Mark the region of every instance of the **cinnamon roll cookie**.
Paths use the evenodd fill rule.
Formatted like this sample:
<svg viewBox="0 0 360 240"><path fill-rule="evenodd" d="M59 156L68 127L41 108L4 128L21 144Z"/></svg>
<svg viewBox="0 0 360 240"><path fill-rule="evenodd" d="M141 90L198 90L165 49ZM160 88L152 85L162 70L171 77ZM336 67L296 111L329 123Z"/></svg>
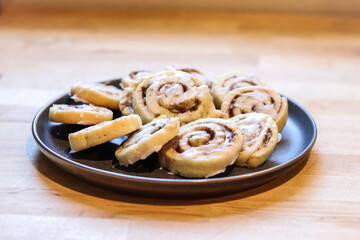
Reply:
<svg viewBox="0 0 360 240"><path fill-rule="evenodd" d="M236 165L241 166L246 166L250 168L255 168L262 164L270 155L273 151L278 141L278 134L277 126L275 122L269 115L260 113L249 113L247 114L243 114L230 118L230 120L235 122L238 126L243 135L243 141L244 139L243 147L235 163Z"/></svg>
<svg viewBox="0 0 360 240"><path fill-rule="evenodd" d="M144 80L150 77L153 73L149 71L142 70L140 71L134 71L128 74L127 76L123 77L120 85L123 87L123 92L120 98L119 104L119 108L123 116L124 115L128 115L133 114L133 109L132 105L133 99L133 94L136 90L137 86Z"/></svg>
<svg viewBox="0 0 360 240"><path fill-rule="evenodd" d="M221 112L215 109L210 92L209 88L198 79L188 73L180 71L164 71L156 74L140 83L134 94L133 101L134 113L139 115L144 123L147 123L160 116L163 115L167 117L179 117L182 125L201 118L212 117L221 117Z"/></svg>
<svg viewBox="0 0 360 240"><path fill-rule="evenodd" d="M190 123L181 127L179 133L169 142L163 147L159 153L159 158L160 164L163 168L168 169L171 173L180 175L189 178L206 178L224 172L227 166L231 165L235 162L242 147L243 141L242 135L236 123L225 119L209 118L205 118Z"/></svg>
<svg viewBox="0 0 360 240"><path fill-rule="evenodd" d="M223 118L227 119L240 114L251 113L251 112L264 113L270 115L275 121L277 125L279 133L281 132L286 124L288 112L288 105L286 97L281 97L277 92L271 89L265 87L255 86L251 86L249 87L238 88L229 92L225 97L222 105L221 110L223 114Z"/></svg>
<svg viewBox="0 0 360 240"><path fill-rule="evenodd" d="M266 84L254 76L243 73L243 72L236 71L234 72L229 72L224 74L220 76L215 80L213 85L212 88L212 93L214 101L216 107L220 109L224 98L230 91L235 89L238 88L249 86L266 86Z"/></svg>
<svg viewBox="0 0 360 240"><path fill-rule="evenodd" d="M71 89L71 95L75 101L79 101L83 102L90 103L97 106L104 107L116 110L120 109L119 108L119 100L122 94L122 90L113 86L103 84L89 83L78 83L73 85Z"/></svg>
<svg viewBox="0 0 360 240"><path fill-rule="evenodd" d="M166 67L166 69L172 71L182 71L190 74L199 79L202 83L207 85L210 89L212 86L213 82L215 78L212 74L208 73L206 73L198 69L192 67L178 66L171 65Z"/></svg>
<svg viewBox="0 0 360 240"><path fill-rule="evenodd" d="M139 70L137 71L133 71L124 76L121 80L121 84L120 84L123 89L128 88L126 87L131 87L135 89L141 82L147 78L152 75L152 72L144 70Z"/></svg>
<svg viewBox="0 0 360 240"><path fill-rule="evenodd" d="M74 133L69 134L69 141L71 149L71 153L77 152L109 141L119 137L123 136L132 132L142 127L142 125L140 117L136 115L131 115L122 117L109 121L103 122L99 124L86 128Z"/></svg>
<svg viewBox="0 0 360 240"><path fill-rule="evenodd" d="M127 166L147 157L153 153L160 151L160 149L178 133L180 127L180 123L179 118L165 118L163 119L157 119L145 125L139 130L130 135L128 139L123 142L116 151L115 155L121 165Z"/></svg>
<svg viewBox="0 0 360 240"><path fill-rule="evenodd" d="M92 125L94 125L106 121L112 120L113 116L113 112L109 109L86 104L80 105L53 104L49 111L49 117L50 121L68 124Z"/></svg>
<svg viewBox="0 0 360 240"><path fill-rule="evenodd" d="M133 93L135 92L136 88L130 87L126 87L123 91L119 101L119 110L121 111L122 115L129 115L134 113L133 110L132 104L133 100Z"/></svg>

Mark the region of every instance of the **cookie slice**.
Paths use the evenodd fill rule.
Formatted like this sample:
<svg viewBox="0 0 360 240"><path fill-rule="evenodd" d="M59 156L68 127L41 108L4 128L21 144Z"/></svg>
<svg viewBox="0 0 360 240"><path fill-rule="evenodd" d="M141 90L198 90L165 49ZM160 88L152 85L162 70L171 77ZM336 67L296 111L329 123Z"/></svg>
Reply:
<svg viewBox="0 0 360 240"><path fill-rule="evenodd" d="M179 118L166 118L164 119L157 119L145 125L139 130L133 133L127 140L122 143L116 151L115 155L121 165L127 166L147 157L153 153L158 151L179 132L180 124Z"/></svg>
<svg viewBox="0 0 360 240"><path fill-rule="evenodd" d="M161 166L174 174L189 178L207 178L216 175L225 171L227 167L235 162L242 147L243 143L243 137L237 125L233 122L228 120L216 118L207 118L197 120L181 127L178 134L169 142L163 147L159 153L159 161Z"/></svg>
<svg viewBox="0 0 360 240"><path fill-rule="evenodd" d="M244 140L243 147L235 163L236 165L241 166L245 166L250 168L254 168L259 166L266 161L273 151L279 139L279 135L277 126L275 122L269 115L260 113L250 113L246 114L241 114L231 118L228 120L234 121L238 126L243 135Z"/></svg>
<svg viewBox="0 0 360 240"><path fill-rule="evenodd" d="M122 94L122 90L113 86L103 84L89 83L78 83L73 85L71 89L71 95L75 100L83 102L90 103L97 106L104 107L116 110L120 109L119 108L119 101Z"/></svg>
<svg viewBox="0 0 360 240"><path fill-rule="evenodd" d="M113 116L113 112L106 108L83 104L84 105L75 105L57 104L53 104L49 111L49 117L50 121L61 123L70 124L90 125L94 125L102 122L112 120Z"/></svg>
<svg viewBox="0 0 360 240"><path fill-rule="evenodd" d="M116 138L123 136L132 132L142 127L142 125L140 117L136 115L131 115L122 117L109 121L104 122L84 129L74 133L69 134L69 141L71 149L71 153L77 152L86 149L109 141Z"/></svg>

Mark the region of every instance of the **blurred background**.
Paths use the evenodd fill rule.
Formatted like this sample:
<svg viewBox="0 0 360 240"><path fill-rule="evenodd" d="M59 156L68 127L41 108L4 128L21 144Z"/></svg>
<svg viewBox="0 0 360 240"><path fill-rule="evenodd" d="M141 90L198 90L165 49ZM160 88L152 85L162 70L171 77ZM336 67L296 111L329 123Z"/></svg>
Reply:
<svg viewBox="0 0 360 240"><path fill-rule="evenodd" d="M18 87L37 89L31 111L26 107L20 111L28 111L28 120L32 119L34 111L50 98L68 90L75 81L92 82L118 78L131 71L140 69L155 71L163 70L167 65L174 64L191 66L218 74L230 71L241 70L255 75L283 93L292 97L311 109L313 102L307 102L308 96L316 95L320 97L316 86L327 89L335 94L337 90L330 82L342 81L353 82L358 81L360 44L360 0L258 0L246 1L224 0L183 0L179 1L163 0L66 0L59 1L42 0L0 0L3 9L0 19L0 85L10 89L9 94L19 94ZM29 101L20 94L19 103ZM8 111L16 112L9 107Z"/></svg>
<svg viewBox="0 0 360 240"><path fill-rule="evenodd" d="M183 0L179 1L169 0L64 0L60 1L44 0L3 0L3 6L28 7L55 8L104 8L147 9L163 9L161 10L168 9L207 10L226 11L250 11L273 12L309 13L334 14L348 14L355 15L360 14L360 0L296 0L255 0L249 1L227 0Z"/></svg>

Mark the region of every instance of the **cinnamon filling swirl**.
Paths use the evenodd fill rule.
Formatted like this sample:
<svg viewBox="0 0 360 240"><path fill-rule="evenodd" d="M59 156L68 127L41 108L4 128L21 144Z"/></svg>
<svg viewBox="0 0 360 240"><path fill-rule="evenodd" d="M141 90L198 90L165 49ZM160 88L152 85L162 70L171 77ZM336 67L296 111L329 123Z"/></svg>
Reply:
<svg viewBox="0 0 360 240"><path fill-rule="evenodd" d="M197 147L208 144L213 138L214 138L215 134L214 130L204 127L202 127L193 132L190 133L189 136L184 137L187 138L187 145L189 145L191 147ZM186 150L184 149L178 148L180 152L180 153Z"/></svg>
<svg viewBox="0 0 360 240"><path fill-rule="evenodd" d="M235 104L237 100L240 96L241 95L238 95L234 97L231 101L230 106L228 112L228 114L230 118L234 116L235 116L234 110L235 108ZM241 110L240 108L240 113L243 113Z"/></svg>
<svg viewBox="0 0 360 240"><path fill-rule="evenodd" d="M193 73L202 74L199 70L192 68L182 68L178 70L192 74Z"/></svg>
<svg viewBox="0 0 360 240"><path fill-rule="evenodd" d="M254 82L246 81L245 80L240 83L235 83L231 84L231 86L229 88L230 91L235 89L238 88L248 86L256 86L256 84Z"/></svg>
<svg viewBox="0 0 360 240"><path fill-rule="evenodd" d="M183 126L176 137L163 147L160 153L160 164L172 173L187 177L209 177L224 171L226 167L234 162L238 155L243 143L243 138L241 133L236 124L228 120L212 118L207 118L198 120Z"/></svg>
<svg viewBox="0 0 360 240"><path fill-rule="evenodd" d="M226 98L226 102L227 101L231 100L226 109L225 105L223 109L228 113L228 117L232 117L240 114L253 112L257 112L269 114L273 119L276 119L279 111L281 107L281 103L280 96L276 93L274 93L278 95L276 100L273 96L271 96L274 92L267 91L270 89L261 88L257 87L246 87L248 88L236 89L230 92L228 98Z"/></svg>
<svg viewBox="0 0 360 240"><path fill-rule="evenodd" d="M219 123L213 124L215 123L205 122L202 125L192 128L192 130L184 134L177 137L176 146L174 147L178 153L182 153L187 150L198 147L205 146L210 149L207 150L212 151L211 145L215 144L216 145L226 145L230 144L233 140L234 136L234 130L223 124ZM208 154L208 152L204 150L204 154Z"/></svg>
<svg viewBox="0 0 360 240"><path fill-rule="evenodd" d="M271 129L268 129L263 140L263 145L266 145L270 140L272 136L272 132Z"/></svg>
<svg viewBox="0 0 360 240"><path fill-rule="evenodd" d="M142 88L141 86L142 98L143 102L146 107L146 92L148 88L148 86L143 86Z"/></svg>
<svg viewBox="0 0 360 240"><path fill-rule="evenodd" d="M177 71L165 71L154 75L140 84L137 89L134 98L134 112L142 117L144 123L150 122L154 118L157 116L164 115L168 117L179 117L182 124L190 122L200 118L220 116L219 112L215 110L210 93L209 88L202 84L200 80L185 72Z"/></svg>
<svg viewBox="0 0 360 240"><path fill-rule="evenodd" d="M229 72L218 77L214 84L212 88L214 100L215 104L217 108L221 108L221 106L223 102L226 95L231 91L236 89L241 88L252 86L266 86L266 84L262 82L254 76L250 75L240 72Z"/></svg>
<svg viewBox="0 0 360 240"><path fill-rule="evenodd" d="M263 163L270 155L275 147L278 141L278 132L277 127L275 122L269 115L260 113L248 113L246 114L238 115L230 119L230 120L235 122L238 126L243 135L244 139L243 149L241 151L236 162L237 165L242 166L252 167L256 167Z"/></svg>

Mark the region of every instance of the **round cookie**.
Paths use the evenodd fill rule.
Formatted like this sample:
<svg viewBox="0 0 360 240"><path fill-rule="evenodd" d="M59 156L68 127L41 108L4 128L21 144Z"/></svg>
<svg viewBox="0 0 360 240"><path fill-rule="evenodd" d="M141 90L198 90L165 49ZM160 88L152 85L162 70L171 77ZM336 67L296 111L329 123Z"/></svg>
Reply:
<svg viewBox="0 0 360 240"><path fill-rule="evenodd" d="M98 145L109 141L116 138L123 136L132 132L142 127L142 125L140 117L136 115L130 115L115 119L111 121L107 121L90 127L86 128L74 133L69 134L69 141L72 153L76 152Z"/></svg>
<svg viewBox="0 0 360 240"><path fill-rule="evenodd" d="M156 74L140 83L134 94L133 100L134 113L139 115L144 123L147 123L158 117L163 115L167 117L179 117L182 125L201 118L212 117L220 117L222 113L218 110L216 110L212 100L209 88L198 79L188 73L180 71L164 71Z"/></svg>
<svg viewBox="0 0 360 240"><path fill-rule="evenodd" d="M242 147L243 141L242 135L236 123L228 120L215 118L206 118L197 120L181 127L179 132L174 139L166 144L159 153L159 160L162 167L169 170L169 172L189 178L207 178L215 175L224 172L227 166L231 165L235 162Z"/></svg>
<svg viewBox="0 0 360 240"><path fill-rule="evenodd" d="M269 115L260 113L250 113L246 114L241 114L228 119L235 122L238 126L243 135L244 140L243 147L235 163L236 165L241 166L245 166L251 168L257 167L263 163L270 156L274 149L278 141L278 137L279 135L276 123Z"/></svg>
<svg viewBox="0 0 360 240"><path fill-rule="evenodd" d="M127 166L147 157L153 153L158 151L169 141L178 133L180 126L180 122L178 118L166 118L162 119L160 118L153 121L145 125L140 129L130 135L128 139L123 142L116 151L115 155L121 165Z"/></svg>
<svg viewBox="0 0 360 240"><path fill-rule="evenodd" d="M227 119L240 114L251 113L251 112L264 113L270 115L275 121L278 127L278 131L281 132L286 124L288 113L288 105L286 97L281 97L277 92L269 88L257 86L238 88L231 91L225 96L224 101L222 105L221 110L223 114L223 118Z"/></svg>
<svg viewBox="0 0 360 240"><path fill-rule="evenodd" d="M219 76L214 82L213 86L212 87L212 92L213 98L215 105L218 109L220 109L224 99L227 94L232 90L243 87L252 86L266 86L266 84L254 76L239 71L235 71L233 72L229 72Z"/></svg>
<svg viewBox="0 0 360 240"><path fill-rule="evenodd" d="M94 125L106 121L112 120L113 116L113 112L109 109L86 104L78 105L54 104L53 104L49 111L49 117L50 121L68 124L92 125Z"/></svg>
<svg viewBox="0 0 360 240"><path fill-rule="evenodd" d="M116 110L120 109L119 108L119 101L122 94L122 90L113 86L103 84L91 83L78 83L73 85L70 93L74 100L93 104L94 105L108 108Z"/></svg>

